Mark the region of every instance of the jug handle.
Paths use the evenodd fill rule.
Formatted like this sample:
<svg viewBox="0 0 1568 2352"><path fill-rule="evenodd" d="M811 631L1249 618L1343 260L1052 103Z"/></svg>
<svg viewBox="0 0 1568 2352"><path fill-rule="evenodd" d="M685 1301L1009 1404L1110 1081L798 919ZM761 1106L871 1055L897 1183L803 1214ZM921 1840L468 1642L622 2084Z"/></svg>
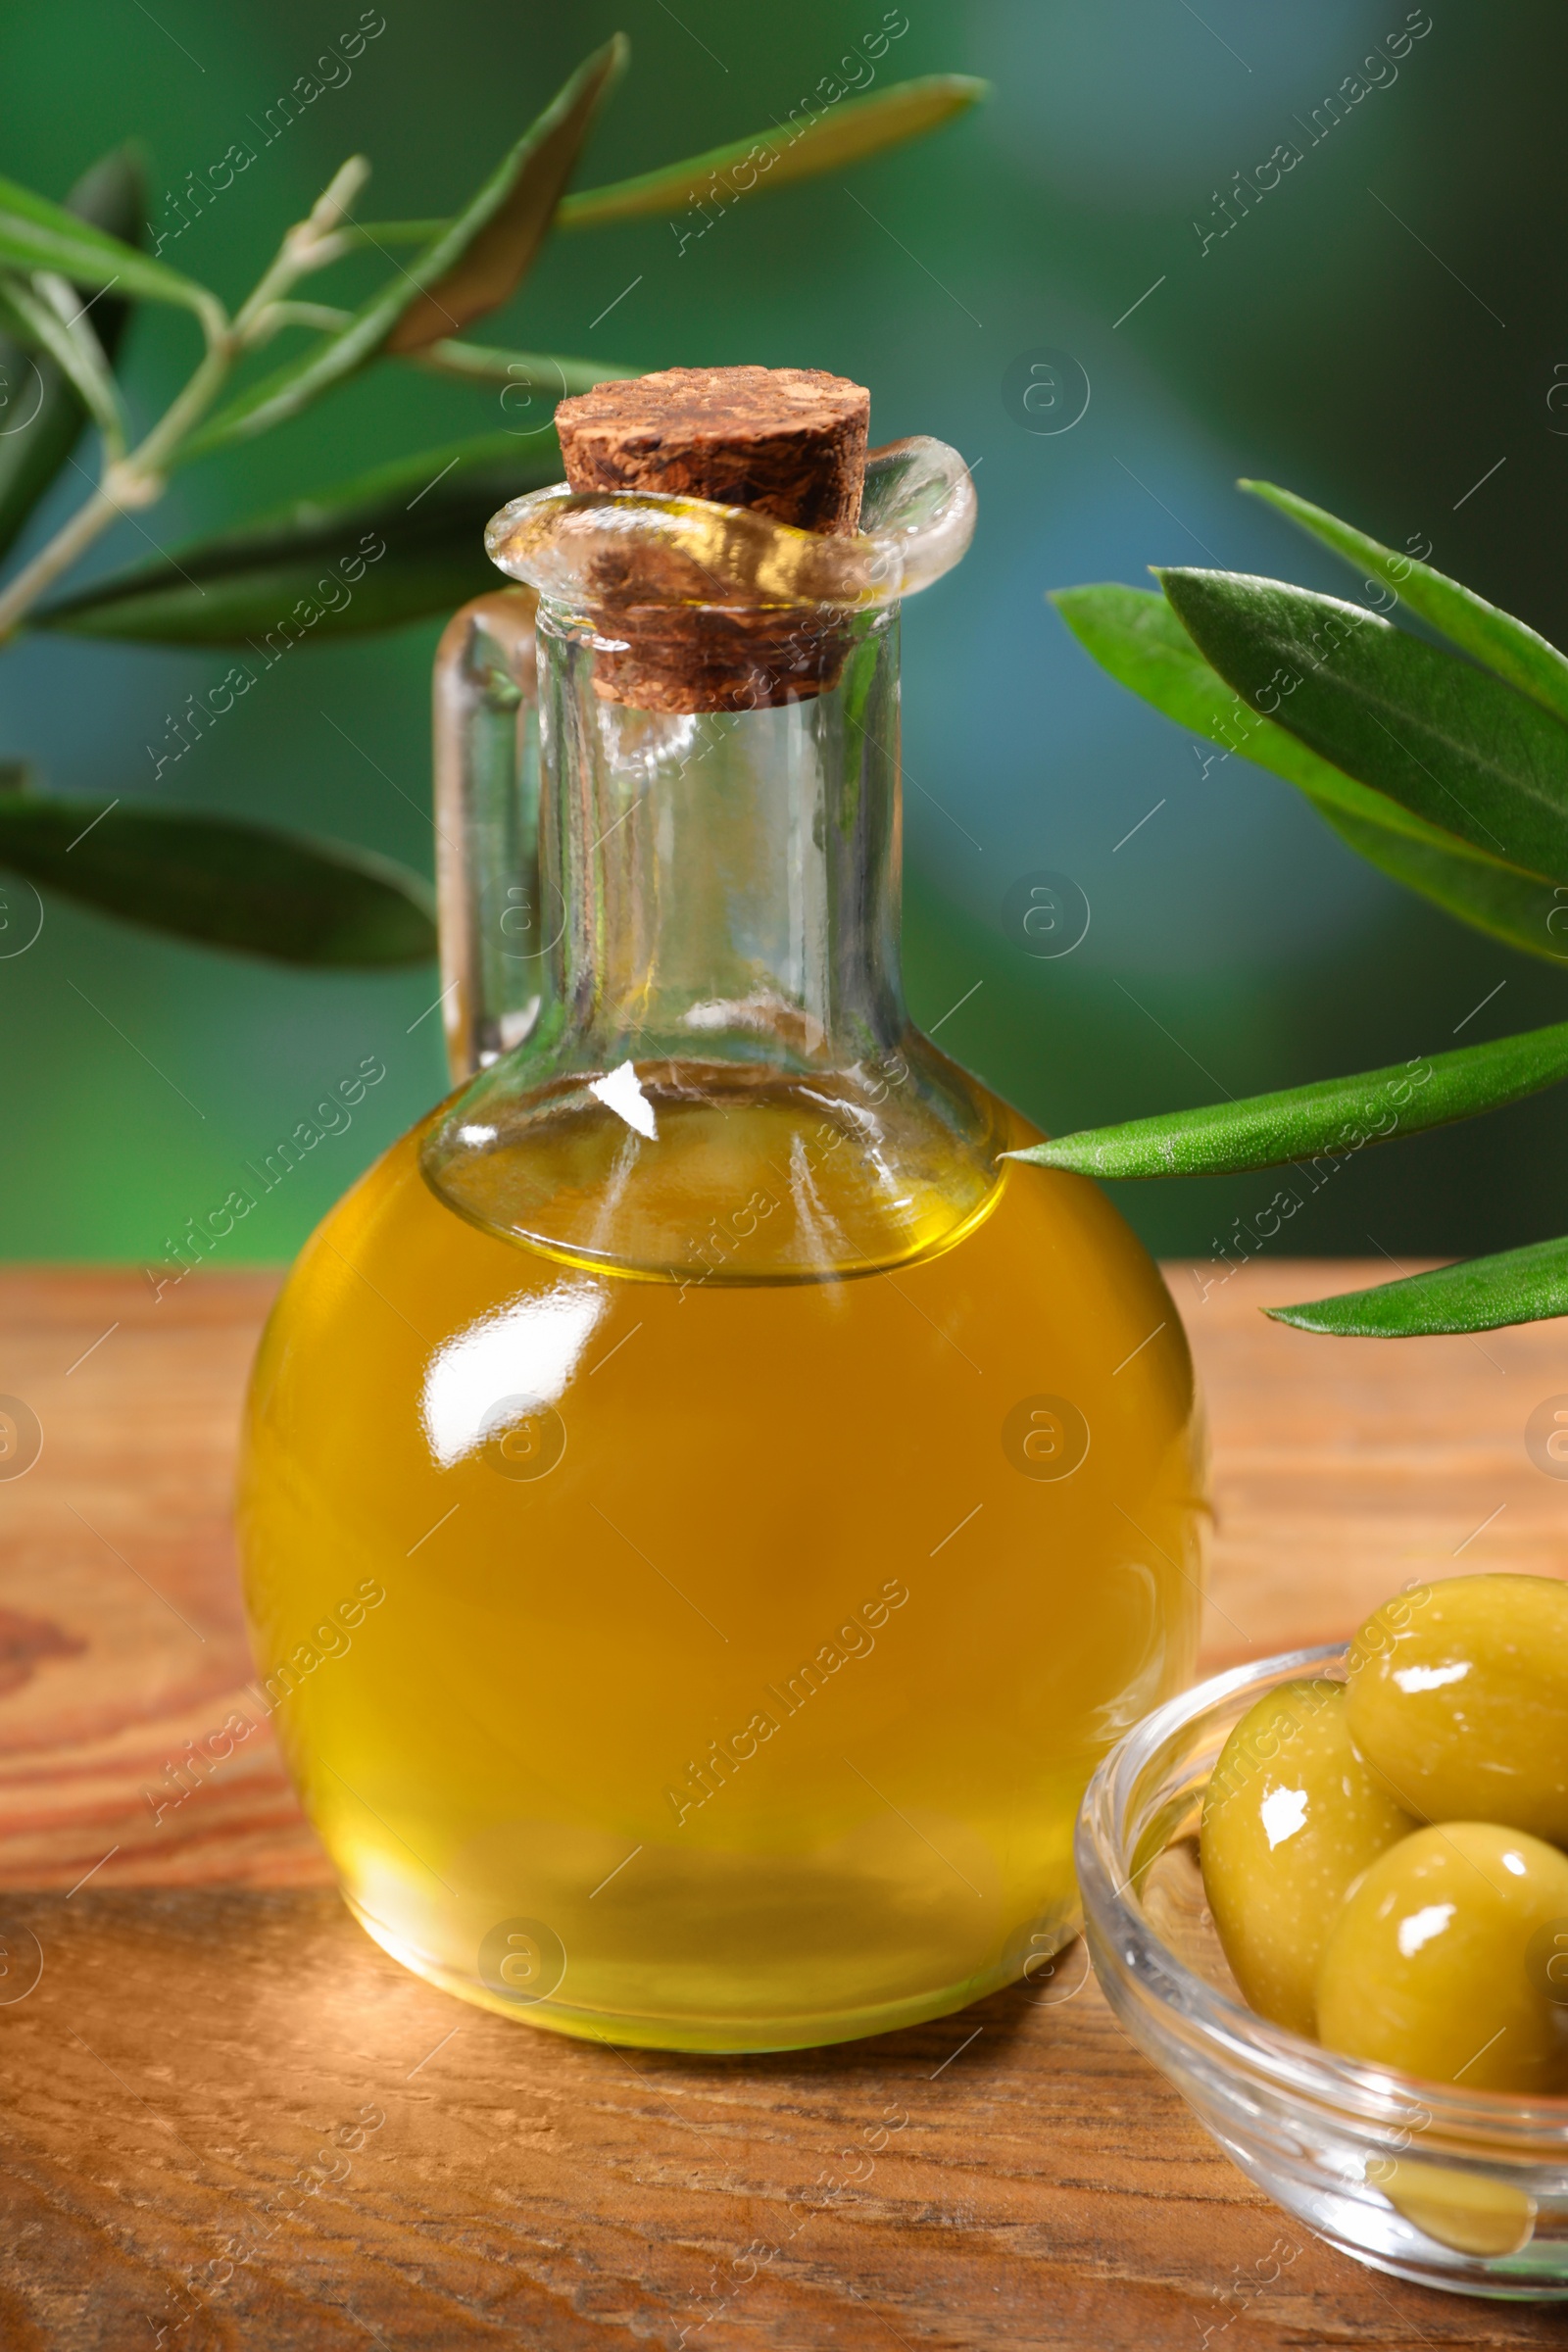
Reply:
<svg viewBox="0 0 1568 2352"><path fill-rule="evenodd" d="M453 1082L461 1083L524 1041L538 1023L546 981L548 944L540 916L538 734L534 591L510 586L477 598L457 612L440 638L433 674L434 806L443 1016Z"/></svg>

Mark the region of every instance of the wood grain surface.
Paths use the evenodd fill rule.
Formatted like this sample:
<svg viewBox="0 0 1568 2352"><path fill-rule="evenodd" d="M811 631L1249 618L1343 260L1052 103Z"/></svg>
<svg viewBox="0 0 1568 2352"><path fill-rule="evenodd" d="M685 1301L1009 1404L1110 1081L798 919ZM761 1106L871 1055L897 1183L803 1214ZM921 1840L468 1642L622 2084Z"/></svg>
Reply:
<svg viewBox="0 0 1568 2352"><path fill-rule="evenodd" d="M206 1275L156 1300L140 1275L58 1272L0 1276L0 1392L36 1415L43 1448L24 1476L0 1476L0 2345L8 2352L146 2346L524 2345L545 2352L651 2345L813 2352L824 2347L1129 2349L1568 2344L1561 2316L1411 2290L1340 2259L1251 2189L1123 2038L1089 1982L1063 2002L1018 1988L922 2030L787 2058L701 2061L573 2043L450 2001L387 1960L343 1912L253 1700L227 1523L239 1393L273 1277ZM1487 1567L1563 1573L1566 1488L1533 1466L1522 1434L1533 1407L1568 1387L1568 1350L1558 1324L1449 1342L1328 1342L1267 1323L1257 1305L1355 1286L1375 1269L1319 1263L1250 1266L1225 1284L1170 1269L1209 1399L1215 1457L1210 1664L1336 1637L1405 1578ZM224 1763L195 1775L187 1749L237 1711L258 1721Z"/></svg>

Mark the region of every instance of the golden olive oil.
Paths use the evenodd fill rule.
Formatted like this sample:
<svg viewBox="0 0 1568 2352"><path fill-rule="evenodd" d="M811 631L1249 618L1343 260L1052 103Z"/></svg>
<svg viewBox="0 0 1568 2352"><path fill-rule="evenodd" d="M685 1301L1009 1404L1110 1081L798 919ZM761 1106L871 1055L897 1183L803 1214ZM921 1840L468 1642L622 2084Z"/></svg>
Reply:
<svg viewBox="0 0 1568 2352"><path fill-rule="evenodd" d="M243 1544L256 1647L301 1791L359 1917L399 1959L464 1996L566 2032L698 2051L787 2047L858 2035L951 2010L1045 1962L1075 1916L1071 1831L1086 1778L1122 1730L1190 1678L1198 1636L1201 1460L1192 1371L1179 1319L1151 1260L1095 1186L1008 1161L962 1219L901 1201L902 1255L872 1273L833 1265L833 1236L869 1233L867 1160L854 1150L814 1163L808 1197L825 1273L746 1280L773 1196L757 1166L788 1169L805 1113L772 1104L762 1125L735 1114L736 1182L726 1183L711 1128L692 1129L693 1200L735 1203L704 1244L633 1271L500 1236L444 1203L420 1173L421 1128L394 1147L318 1229L277 1301L255 1372L242 1497ZM677 1230L685 1133L662 1111L660 1230ZM540 1200L582 1176L580 1138L552 1166L549 1128L526 1148ZM992 1102L1003 1140L1027 1144L1034 1132Z"/></svg>

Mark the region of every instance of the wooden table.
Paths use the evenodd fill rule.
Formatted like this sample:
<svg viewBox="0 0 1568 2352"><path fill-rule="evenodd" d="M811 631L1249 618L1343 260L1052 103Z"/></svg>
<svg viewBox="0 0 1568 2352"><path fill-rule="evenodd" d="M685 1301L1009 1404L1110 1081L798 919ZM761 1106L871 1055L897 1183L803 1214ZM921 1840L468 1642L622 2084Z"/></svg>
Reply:
<svg viewBox="0 0 1568 2352"><path fill-rule="evenodd" d="M273 1276L204 1277L157 1299L140 1275L22 1271L0 1278L0 1386L38 1415L44 1448L26 1477L0 1481L0 1909L4 2175L0 2341L8 2352L99 2348L522 2345L538 2352L671 2347L947 2352L956 2347L1168 2348L1563 2344L1563 2317L1410 2290L1341 2260L1255 2193L1121 2036L1094 1988L1047 2007L1019 1988L921 2030L805 2055L701 2062L575 2044L450 2001L390 1962L347 1917L265 1735L170 1805L184 1745L223 1722L251 1672L234 1583L227 1508L236 1404ZM1257 1304L1348 1287L1376 1269L1277 1263L1250 1267L1204 1297L1185 1269L1171 1270L1211 1404L1218 1493L1210 1663L1338 1636L1407 1577L1489 1567L1561 1573L1567 1490L1531 1466L1521 1433L1532 1407L1568 1385L1568 1349L1555 1323L1469 1342L1326 1342L1265 1322ZM855 2171L858 2184L800 2218L816 2182Z"/></svg>

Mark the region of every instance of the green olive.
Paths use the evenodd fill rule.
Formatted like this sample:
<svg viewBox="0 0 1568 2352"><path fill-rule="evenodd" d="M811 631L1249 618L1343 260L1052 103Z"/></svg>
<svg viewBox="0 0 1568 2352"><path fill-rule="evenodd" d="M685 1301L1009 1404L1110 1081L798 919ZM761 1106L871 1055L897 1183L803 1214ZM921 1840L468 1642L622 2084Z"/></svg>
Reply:
<svg viewBox="0 0 1568 2352"><path fill-rule="evenodd" d="M1421 1828L1374 1861L1342 1908L1324 1948L1316 1988L1317 2031L1325 2047L1439 2082L1462 2083L1468 2088L1550 2095L1568 2086L1568 2017L1540 1963L1542 1933L1568 1924L1568 1856L1510 1826L1465 1821Z"/></svg>
<svg viewBox="0 0 1568 2352"><path fill-rule="evenodd" d="M1503 1823L1553 1842L1568 1842L1568 1584L1553 1578L1500 1574L1451 1579L1397 1596L1369 1617L1352 1645L1348 1715L1354 1746L1407 1809L1425 1821L1483 1820Z"/></svg>
<svg viewBox="0 0 1568 2352"><path fill-rule="evenodd" d="M1325 1681L1287 1683L1253 1706L1232 1731L1210 1780L1202 1811L1200 1849L1205 1897L1226 1956L1246 1999L1258 2013L1305 2034L1314 2033L1314 1989L1321 1950L1348 1887L1376 1858L1417 1827L1367 1773L1351 1747L1346 1721L1344 1685Z"/></svg>

